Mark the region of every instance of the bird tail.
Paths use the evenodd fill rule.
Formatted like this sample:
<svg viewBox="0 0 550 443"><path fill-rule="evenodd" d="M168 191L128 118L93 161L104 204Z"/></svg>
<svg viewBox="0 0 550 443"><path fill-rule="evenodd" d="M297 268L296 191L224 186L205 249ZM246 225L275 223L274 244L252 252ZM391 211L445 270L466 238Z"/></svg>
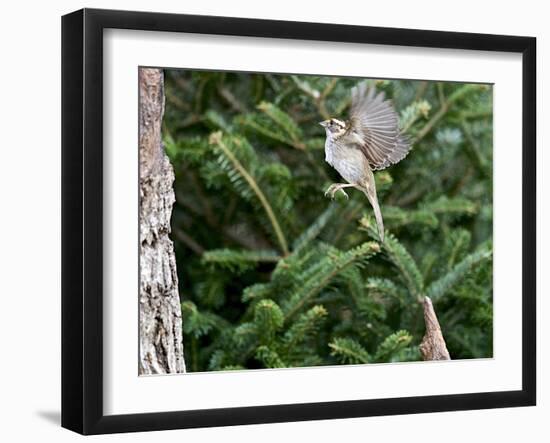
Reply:
<svg viewBox="0 0 550 443"><path fill-rule="evenodd" d="M384 241L384 227L382 215L378 201L375 187L361 186L361 189L368 199L373 209L377 225L378 232L380 239L383 244Z"/></svg>

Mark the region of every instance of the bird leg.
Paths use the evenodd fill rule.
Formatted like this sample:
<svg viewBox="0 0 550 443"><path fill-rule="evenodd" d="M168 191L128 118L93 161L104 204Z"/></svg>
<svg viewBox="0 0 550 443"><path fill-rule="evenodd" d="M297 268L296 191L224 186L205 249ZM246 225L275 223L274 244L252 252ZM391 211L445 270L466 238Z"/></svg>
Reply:
<svg viewBox="0 0 550 443"><path fill-rule="evenodd" d="M336 192L340 190L345 196L346 198L350 198L344 190L343 192L343 188L352 187L356 187L356 185L354 184L344 183L346 184L339 183L335 183L330 186L325 192L325 196L329 195L330 193L330 197L333 199Z"/></svg>

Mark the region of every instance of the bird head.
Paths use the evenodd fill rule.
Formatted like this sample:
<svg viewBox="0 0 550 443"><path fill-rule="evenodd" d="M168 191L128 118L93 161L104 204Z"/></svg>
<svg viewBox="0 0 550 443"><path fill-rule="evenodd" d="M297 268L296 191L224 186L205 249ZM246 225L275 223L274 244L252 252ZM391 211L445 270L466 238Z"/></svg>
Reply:
<svg viewBox="0 0 550 443"><path fill-rule="evenodd" d="M327 136L331 135L333 136L337 136L345 132L346 128L346 123L342 121L335 118L332 118L318 123L325 128L326 134Z"/></svg>

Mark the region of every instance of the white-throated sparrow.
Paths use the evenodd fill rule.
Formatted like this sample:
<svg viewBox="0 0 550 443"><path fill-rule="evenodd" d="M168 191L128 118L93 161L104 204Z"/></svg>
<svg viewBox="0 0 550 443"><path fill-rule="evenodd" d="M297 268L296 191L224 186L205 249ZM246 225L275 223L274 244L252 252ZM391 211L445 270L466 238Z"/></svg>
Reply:
<svg viewBox="0 0 550 443"><path fill-rule="evenodd" d="M378 202L373 171L383 169L402 160L411 149L411 145L407 138L400 132L397 115L390 100L385 100L384 92L377 93L374 87L369 87L363 82L351 89L351 95L352 101L349 121L343 121L333 118L320 123L326 130L325 159L349 183L336 183L330 186L325 193L333 198L335 193L340 190L347 196L343 188L353 187L362 191L367 197L373 208L381 241L384 241L384 229L382 216Z"/></svg>

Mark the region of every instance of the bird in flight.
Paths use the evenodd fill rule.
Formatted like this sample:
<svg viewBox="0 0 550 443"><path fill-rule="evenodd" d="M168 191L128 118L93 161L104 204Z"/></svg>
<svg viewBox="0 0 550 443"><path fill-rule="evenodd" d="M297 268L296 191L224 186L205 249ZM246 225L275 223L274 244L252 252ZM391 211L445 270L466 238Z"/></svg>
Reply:
<svg viewBox="0 0 550 443"><path fill-rule="evenodd" d="M367 197L373 209L375 215L380 240L384 242L384 229L383 220L378 201L373 171L384 169L406 157L411 148L411 144L407 137L400 131L399 126L398 116L390 100L386 100L384 92L377 92L375 87L367 87L366 83L362 82L351 89L351 108L349 121L344 121L334 118L319 122L325 129L326 134L325 149L325 160L338 171L341 176L347 183L334 183L326 190L325 195L330 195L333 199L335 193L340 190L348 198L344 188L353 187L363 192Z"/></svg>

